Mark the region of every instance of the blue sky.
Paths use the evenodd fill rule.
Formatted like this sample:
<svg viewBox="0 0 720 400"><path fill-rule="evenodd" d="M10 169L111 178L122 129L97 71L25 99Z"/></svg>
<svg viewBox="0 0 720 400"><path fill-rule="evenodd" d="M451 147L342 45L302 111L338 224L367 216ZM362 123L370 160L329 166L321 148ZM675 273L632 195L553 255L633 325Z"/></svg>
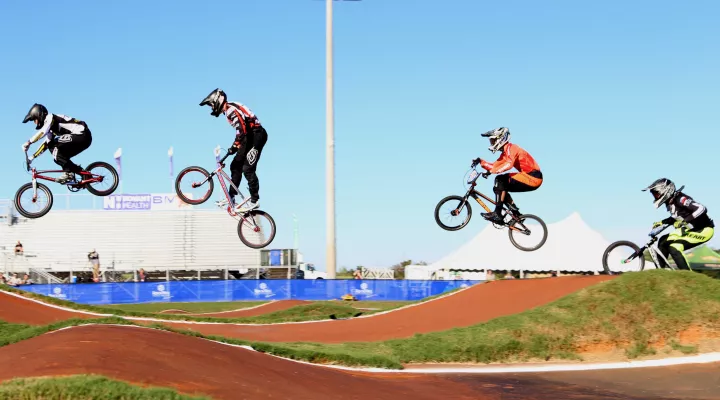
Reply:
<svg viewBox="0 0 720 400"><path fill-rule="evenodd" d="M335 91L338 267L386 266L409 258L431 262L456 249L487 225L478 214L464 231L446 233L435 224L432 211L440 198L465 191L461 181L473 157L494 159L480 133L498 126L510 126L513 140L536 157L547 179L539 191L514 196L523 211L538 214L551 224L575 211L608 239L643 240L652 222L668 216L664 210L654 210L650 195L639 191L659 176L670 177L708 207L712 217L720 219L720 202L717 175L717 107L720 102L719 2L626 1L580 2L567 0L488 2L482 1L368 0L335 3ZM51 110L87 121L93 133L93 146L76 159L80 164L99 159L111 161L114 150L122 146L125 193L168 192L171 188L167 162L167 148L175 147L175 172L187 165L211 166L214 146L229 146L235 133L223 118L213 118L197 104L213 89L221 86L233 100L247 104L256 112L270 135L258 167L262 207L275 217L279 230L274 247L292 246L292 214L300 219L300 246L308 261L325 266L325 93L324 2L309 0L238 1L226 4L186 1L164 2L34 1L4 0L0 5L0 126L3 135L0 158L3 175L0 198L10 198L26 179L20 146L34 132L31 124L20 124L33 102L41 102ZM46 155L38 166L54 165ZM480 188L491 191L491 179Z"/></svg>

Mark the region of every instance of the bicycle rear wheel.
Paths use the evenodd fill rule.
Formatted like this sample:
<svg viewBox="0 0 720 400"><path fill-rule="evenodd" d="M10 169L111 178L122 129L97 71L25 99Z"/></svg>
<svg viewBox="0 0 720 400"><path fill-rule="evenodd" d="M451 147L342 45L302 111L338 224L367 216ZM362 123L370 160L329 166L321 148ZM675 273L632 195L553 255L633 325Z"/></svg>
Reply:
<svg viewBox="0 0 720 400"><path fill-rule="evenodd" d="M37 182L37 198L33 200L33 190L32 183L26 183L20 187L15 196L15 207L19 214L27 218L38 218L47 214L53 206L53 195L49 188L44 184ZM27 204L23 204L25 199L30 202Z"/></svg>
<svg viewBox="0 0 720 400"><path fill-rule="evenodd" d="M542 219L534 215L529 214L519 215L519 220L513 219L508 226L508 232L511 243L518 249L524 251L534 251L542 247L546 242L548 234L546 225ZM531 244L520 244L524 238L531 237L539 238L539 242L533 245ZM533 241L528 242L533 244Z"/></svg>
<svg viewBox="0 0 720 400"><path fill-rule="evenodd" d="M468 201L461 208L460 205L463 201L463 197L455 195L451 195L444 198L437 204L434 212L436 223L443 229L449 231L456 231L461 229L469 223L472 215L472 210ZM453 220L457 219L460 222L447 224L441 221L442 216L449 220ZM467 214L466 216L462 216L463 212L466 208ZM445 208L441 210L444 206Z"/></svg>
<svg viewBox="0 0 720 400"><path fill-rule="evenodd" d="M214 183L212 178L207 178L211 175L207 170L198 166L192 166L184 169L178 174L175 183L175 191L179 198L185 203L193 205L198 205L207 201L210 197L214 188ZM192 190L199 189L196 193Z"/></svg>
<svg viewBox="0 0 720 400"><path fill-rule="evenodd" d="M616 241L608 246L603 255L602 262L605 274L609 274L621 272L636 272L644 270L645 261L643 253L640 253L640 248L632 242L628 241ZM634 258L627 260L633 256Z"/></svg>
<svg viewBox="0 0 720 400"><path fill-rule="evenodd" d="M276 233L276 227L274 219L266 212L259 210L253 210L242 216L238 224L237 232L240 239L245 245L251 248L256 249L264 248L272 242Z"/></svg>
<svg viewBox="0 0 720 400"><path fill-rule="evenodd" d="M107 196L113 193L117 189L119 182L118 174L115 168L107 162L92 162L85 170L94 175L98 175L103 178L101 182L93 182L86 185L87 190L94 195L99 196ZM82 176L82 178L87 178L87 176Z"/></svg>

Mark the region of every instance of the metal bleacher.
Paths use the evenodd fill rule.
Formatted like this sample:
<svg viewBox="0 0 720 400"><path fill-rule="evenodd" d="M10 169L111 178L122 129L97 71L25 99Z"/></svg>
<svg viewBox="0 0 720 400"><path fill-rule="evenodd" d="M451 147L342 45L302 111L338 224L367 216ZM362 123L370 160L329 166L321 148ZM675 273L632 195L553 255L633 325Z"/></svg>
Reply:
<svg viewBox="0 0 720 400"><path fill-rule="evenodd" d="M89 270L88 254L93 248L99 253L101 270L136 271L141 268L148 272L186 271L191 275L197 271L239 270L258 269L260 265L260 251L244 246L237 234L237 221L222 210L202 209L146 211L66 210L52 210L46 215L37 219L29 219L8 213L10 221L0 220L0 245L5 247L5 259L13 258L8 255L17 240L22 242L25 253L23 262L12 261L13 268L26 271L31 268L54 273L71 271ZM5 272L9 264L5 261Z"/></svg>

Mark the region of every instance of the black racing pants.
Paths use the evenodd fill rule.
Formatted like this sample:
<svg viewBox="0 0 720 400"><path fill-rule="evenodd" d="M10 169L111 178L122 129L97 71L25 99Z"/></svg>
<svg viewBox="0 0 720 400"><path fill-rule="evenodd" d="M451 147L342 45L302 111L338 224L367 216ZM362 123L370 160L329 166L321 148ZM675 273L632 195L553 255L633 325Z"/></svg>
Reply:
<svg viewBox="0 0 720 400"><path fill-rule="evenodd" d="M259 201L259 180L256 173L256 168L263 149L268 137L266 130L261 126L254 129L252 133L247 136L246 142L236 154L230 166L232 183L239 188L243 173L247 179L250 195L250 199L254 202ZM231 186L229 190L229 194L232 198L238 194L235 188Z"/></svg>
<svg viewBox="0 0 720 400"><path fill-rule="evenodd" d="M495 184L493 189L496 195L496 208L495 212L499 214L502 208L503 204L514 204L510 192L527 192L536 190L542 184L543 178L541 171L534 170L528 173L509 173L496 176L495 180ZM502 193L506 191L504 201L501 201L500 197Z"/></svg>
<svg viewBox="0 0 720 400"><path fill-rule="evenodd" d="M76 156L88 148L92 142L92 136L90 130L86 128L84 133L80 134L66 134L58 136L52 144L48 147L52 152L55 163L61 167L63 171L77 173L81 172L82 168L71 161L71 158Z"/></svg>

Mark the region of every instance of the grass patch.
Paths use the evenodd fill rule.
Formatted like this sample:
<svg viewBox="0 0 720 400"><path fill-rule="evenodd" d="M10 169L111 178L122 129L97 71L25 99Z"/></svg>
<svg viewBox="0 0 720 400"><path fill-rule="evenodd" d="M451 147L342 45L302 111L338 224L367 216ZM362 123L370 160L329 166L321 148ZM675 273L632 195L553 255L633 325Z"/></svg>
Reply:
<svg viewBox="0 0 720 400"><path fill-rule="evenodd" d="M138 400L209 400L211 397L198 397L179 394L172 389L151 387L140 387L123 382L96 375L75 375L75 376L52 378L22 378L10 380L0 384L0 400L20 399L25 400L125 400L131 399Z"/></svg>
<svg viewBox="0 0 720 400"><path fill-rule="evenodd" d="M179 314L161 314L132 311L127 311L122 309L81 304L35 293L19 290L6 285L0 285L0 290L16 293L28 298L39 300L43 302L81 311L87 311L112 316L129 317L154 318L173 321L178 320L206 322L265 324L284 322L300 322L304 321L328 319L329 315L334 314L340 317L347 317L357 313L357 309L349 305L339 304L333 304L329 302L319 302L297 306L288 309L253 317L233 318L202 317ZM366 311L365 314L369 314L375 311Z"/></svg>
<svg viewBox="0 0 720 400"><path fill-rule="evenodd" d="M208 313L228 311L254 307L267 303L263 301L236 301L234 302L199 302L171 303L167 302L159 303L127 304L115 304L104 306L107 309L120 310L129 312L150 313L156 313L168 310L180 310L192 313Z"/></svg>
<svg viewBox="0 0 720 400"><path fill-rule="evenodd" d="M684 354L695 354L699 351L698 350L697 346L687 345L683 345L678 342L674 340L672 340L670 344L672 349L678 351L682 352Z"/></svg>

